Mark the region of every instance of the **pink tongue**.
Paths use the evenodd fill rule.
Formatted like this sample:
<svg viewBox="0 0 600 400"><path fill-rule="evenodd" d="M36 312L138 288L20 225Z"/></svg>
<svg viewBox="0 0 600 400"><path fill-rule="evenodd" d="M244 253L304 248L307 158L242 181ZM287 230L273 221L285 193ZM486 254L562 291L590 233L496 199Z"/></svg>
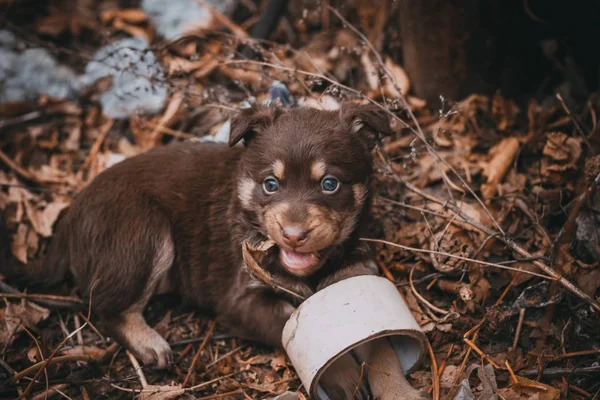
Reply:
<svg viewBox="0 0 600 400"><path fill-rule="evenodd" d="M293 269L303 269L311 267L315 264L316 256L312 253L300 253L292 251L288 251L281 249L281 260L288 268Z"/></svg>

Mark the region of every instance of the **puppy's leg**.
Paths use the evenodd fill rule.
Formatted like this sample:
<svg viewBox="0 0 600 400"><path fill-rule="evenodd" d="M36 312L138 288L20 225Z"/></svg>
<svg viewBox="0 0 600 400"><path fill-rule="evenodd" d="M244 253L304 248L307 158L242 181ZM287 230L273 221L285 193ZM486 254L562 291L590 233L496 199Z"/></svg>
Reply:
<svg viewBox="0 0 600 400"><path fill-rule="evenodd" d="M320 384L328 395L333 400L343 400L350 399L363 400L368 398L368 393L366 377L366 370L361 372L361 365L349 354L345 354L333 363L323 374L320 381Z"/></svg>
<svg viewBox="0 0 600 400"><path fill-rule="evenodd" d="M174 256L174 247L170 234L164 234L156 243L152 266L140 297L133 305L116 315L109 314L104 307L100 315L101 323L110 336L122 344L146 365L154 365L160 369L166 368L172 361L172 353L169 344L153 329L147 324L142 314L149 300L159 287L169 286L167 281L168 273L172 265Z"/></svg>
<svg viewBox="0 0 600 400"><path fill-rule="evenodd" d="M260 342L278 348L282 348L282 332L286 322L295 309L293 305L268 290L260 289L247 289L237 293L233 290L230 297L217 309L218 322L228 329L230 333L245 339Z"/></svg>
<svg viewBox="0 0 600 400"><path fill-rule="evenodd" d="M398 399L415 400L425 400L430 398L428 394L422 391L414 389L406 379L400 363L394 350L387 338L381 338L364 344L353 350L361 362L366 363L366 372L369 385L374 399L385 400L394 400Z"/></svg>
<svg viewBox="0 0 600 400"><path fill-rule="evenodd" d="M117 317L104 319L103 324L105 328L114 339L123 345L137 357L145 365L154 365L159 369L165 368L171 364L172 360L172 353L169 345L155 330L148 326L141 312L137 308L123 313Z"/></svg>

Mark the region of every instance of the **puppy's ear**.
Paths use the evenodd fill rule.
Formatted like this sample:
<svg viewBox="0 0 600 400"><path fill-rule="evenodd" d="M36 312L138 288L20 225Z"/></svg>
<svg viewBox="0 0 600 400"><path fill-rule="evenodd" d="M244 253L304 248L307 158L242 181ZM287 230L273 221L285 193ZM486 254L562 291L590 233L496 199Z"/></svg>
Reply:
<svg viewBox="0 0 600 400"><path fill-rule="evenodd" d="M350 132L357 135L364 140L369 150L372 150L382 137L391 135L392 131L388 113L383 109L372 103L366 104L357 104L356 103L343 103L340 109L340 115L342 122Z"/></svg>
<svg viewBox="0 0 600 400"><path fill-rule="evenodd" d="M276 107L254 106L251 108L242 110L232 121L230 130L229 145L231 147L235 146L240 140L244 139L245 146L254 136L262 131L269 126L273 124L275 120L280 114L280 110Z"/></svg>

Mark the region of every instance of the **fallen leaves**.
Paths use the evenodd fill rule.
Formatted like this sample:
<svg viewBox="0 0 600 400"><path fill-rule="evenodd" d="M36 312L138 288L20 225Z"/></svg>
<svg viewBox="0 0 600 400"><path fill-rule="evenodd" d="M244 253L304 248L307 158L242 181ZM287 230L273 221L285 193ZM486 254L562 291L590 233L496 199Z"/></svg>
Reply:
<svg viewBox="0 0 600 400"><path fill-rule="evenodd" d="M47 318L50 314L49 310L23 299L20 303L16 303L6 302L6 307L0 310L0 346L7 347L17 338L19 333L26 329L35 329L36 325Z"/></svg>
<svg viewBox="0 0 600 400"><path fill-rule="evenodd" d="M504 139L489 150L490 161L483 167L483 173L487 178L487 182L482 185L481 189L484 199L491 199L497 192L498 186L509 170L519 151L519 142L517 138L513 137L509 137Z"/></svg>
<svg viewBox="0 0 600 400"><path fill-rule="evenodd" d="M572 182L570 181L568 172L572 172L579 168L577 164L582 154L581 143L581 139L570 137L560 132L551 132L547 134L547 140L543 150L543 157L541 163L541 171L544 182L553 185L560 186L564 184L568 185L573 188Z"/></svg>

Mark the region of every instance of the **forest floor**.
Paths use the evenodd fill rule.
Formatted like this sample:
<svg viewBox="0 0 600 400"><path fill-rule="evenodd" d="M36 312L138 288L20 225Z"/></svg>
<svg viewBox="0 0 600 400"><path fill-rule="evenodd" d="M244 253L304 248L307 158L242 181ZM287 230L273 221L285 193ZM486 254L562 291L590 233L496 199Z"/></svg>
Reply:
<svg viewBox="0 0 600 400"><path fill-rule="evenodd" d="M432 107L411 94L410 81L387 42L394 41L393 26L379 10L362 7L353 18L334 9L316 15L300 11L296 20L287 17L269 42L258 43L249 38L247 31L255 20L250 0L242 3L247 12L225 15L210 8L206 27L184 31L167 40L157 32L167 32L134 2L126 9L116 0L94 5L92 1L50 1L42 12L27 1L15 3L9 11L12 21L0 35L0 71L12 86L0 86L0 214L11 235L10 254L24 262L40 257L51 240L55 222L77 192L108 166L154 147L194 138L222 141L222 128L242 103L267 100L273 81L283 82L298 105L336 109L342 100L374 101L389 113L394 131L376 150L375 231L382 274L395 283L430 341L432 352L410 378L412 383L443 399L597 399L600 392L600 195L597 188L600 177L598 118L600 97L594 94L580 106L554 95L519 106L500 94L489 97L474 94L458 102L443 98ZM0 317L0 398L155 399L182 398L267 399L289 391L302 400L308 397L285 353L228 336L206 316L180 306L177 300L168 296L153 300L147 312L148 320L172 345L176 361L168 372L139 367L136 360L97 330L84 311L75 310L77 299L63 294L42 295L2 281ZM239 51L241 44L250 45L263 61L246 60ZM125 47L97 52L102 46L124 38ZM131 112L133 105L146 112Z"/></svg>

